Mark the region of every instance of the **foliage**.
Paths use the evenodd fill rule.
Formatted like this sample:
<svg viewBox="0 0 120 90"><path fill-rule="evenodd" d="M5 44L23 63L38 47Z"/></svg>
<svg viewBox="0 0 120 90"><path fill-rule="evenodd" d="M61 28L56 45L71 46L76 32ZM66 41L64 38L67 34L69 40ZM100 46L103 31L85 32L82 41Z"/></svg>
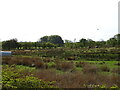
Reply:
<svg viewBox="0 0 120 90"><path fill-rule="evenodd" d="M17 41L17 39L10 39L12 40L7 40L3 42L2 43L2 48L6 50L9 50L14 49L20 46L20 45Z"/></svg>
<svg viewBox="0 0 120 90"><path fill-rule="evenodd" d="M19 44L22 45L15 48L19 49L24 49L22 50L12 50L13 56L9 57L3 57L3 64L8 64L8 66L3 65L3 87L6 88L25 88L27 87L32 88L36 87L40 88L53 87L54 83L48 81L56 81L55 85L59 87L66 88L79 88L83 87L90 88L108 88L106 87L115 88L120 87L120 84L118 76L120 75L120 71L118 67L120 66L120 63L118 62L119 58L118 57L120 52L120 48L117 48L118 44L119 38L120 37L116 36L112 38L111 38L107 41L94 41L90 39L82 39L78 42L66 41L65 43L65 47L60 47L53 41L57 41L55 39L51 38L48 39L52 41L50 43L48 40L42 39L45 42L19 42ZM17 65L22 65L19 68L15 66ZM30 66L27 68L22 68L25 66ZM14 48L9 48L12 49L16 49ZM17 64L15 65L11 65L13 64Z"/></svg>
<svg viewBox="0 0 120 90"><path fill-rule="evenodd" d="M120 34L119 34L115 35L115 36L111 38L106 41L94 41L91 39L87 39L83 38L78 41L80 42L75 42L75 41L73 42L69 40L65 40L65 43L63 42L62 37L58 35L44 36L39 39L39 41L35 42L17 42L17 39L12 39L5 41L2 42L3 51L4 50L8 50L19 49L17 50L21 49L25 50L25 49L29 50L33 50L34 48L34 50L44 48L42 49L49 48L63 47L68 48L89 48L87 49L94 48L109 47L119 47L120 45Z"/></svg>
<svg viewBox="0 0 120 90"><path fill-rule="evenodd" d="M5 67L3 66L4 67L2 71L2 78L3 76L2 83L2 87L5 88L55 88L55 86L53 86L53 83L55 82L44 81L35 77L28 75L30 76L22 76L18 70L17 71L14 65L13 65L9 67L8 66L7 64Z"/></svg>
<svg viewBox="0 0 120 90"><path fill-rule="evenodd" d="M44 43L45 42L49 42L55 44L59 46L62 46L63 45L63 41L61 37L58 35L53 35L49 36L45 36L40 38L39 42Z"/></svg>

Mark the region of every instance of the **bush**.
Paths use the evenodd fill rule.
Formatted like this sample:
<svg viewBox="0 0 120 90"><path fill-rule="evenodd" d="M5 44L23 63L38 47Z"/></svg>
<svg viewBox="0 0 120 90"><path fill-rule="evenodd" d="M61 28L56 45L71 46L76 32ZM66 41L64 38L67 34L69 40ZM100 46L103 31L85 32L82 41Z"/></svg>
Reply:
<svg viewBox="0 0 120 90"><path fill-rule="evenodd" d="M35 63L35 67L38 68L45 68L45 63L41 60L36 60Z"/></svg>
<svg viewBox="0 0 120 90"><path fill-rule="evenodd" d="M120 74L120 68L113 68L112 71L114 73Z"/></svg>
<svg viewBox="0 0 120 90"><path fill-rule="evenodd" d="M55 88L55 86L53 86L53 83L55 82L44 81L35 77L29 76L23 76L18 72L20 71L16 70L14 65L13 65L9 67L7 65L4 69L3 67L2 74L2 78L3 76L2 81L2 88Z"/></svg>
<svg viewBox="0 0 120 90"><path fill-rule="evenodd" d="M58 70L62 70L65 71L71 69L75 68L74 67L74 63L72 62L66 62L60 61L62 62L56 62L56 67Z"/></svg>
<svg viewBox="0 0 120 90"><path fill-rule="evenodd" d="M94 65L88 65L90 64L86 65L83 67L83 72L86 73L97 73L99 71L98 67Z"/></svg>
<svg viewBox="0 0 120 90"><path fill-rule="evenodd" d="M101 71L108 72L110 71L110 68L108 66L104 65L100 67Z"/></svg>
<svg viewBox="0 0 120 90"><path fill-rule="evenodd" d="M86 66L84 65L88 63L85 62L76 62L76 67L81 67Z"/></svg>

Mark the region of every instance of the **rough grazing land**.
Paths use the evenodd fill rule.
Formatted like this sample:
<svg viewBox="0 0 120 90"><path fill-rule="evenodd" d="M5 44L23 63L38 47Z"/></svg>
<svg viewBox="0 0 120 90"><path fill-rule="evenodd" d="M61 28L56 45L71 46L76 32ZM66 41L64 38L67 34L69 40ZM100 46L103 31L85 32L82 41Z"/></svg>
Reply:
<svg viewBox="0 0 120 90"><path fill-rule="evenodd" d="M27 51L23 50L14 50L12 56L4 56L2 62L3 72L2 70L3 76L3 88L22 88L20 87L27 88L76 88L96 88L94 87L101 88L115 88L120 87L120 78L119 80L120 72L120 64L118 56L119 58L120 49L116 48L89 48L91 49L85 48L76 49L62 48L55 48L53 49L30 50Z"/></svg>

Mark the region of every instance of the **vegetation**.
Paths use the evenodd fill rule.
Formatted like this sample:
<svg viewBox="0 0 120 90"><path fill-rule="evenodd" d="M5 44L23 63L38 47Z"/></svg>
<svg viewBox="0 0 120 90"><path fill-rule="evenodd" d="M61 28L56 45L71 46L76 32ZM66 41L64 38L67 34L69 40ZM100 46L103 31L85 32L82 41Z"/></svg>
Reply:
<svg viewBox="0 0 120 90"><path fill-rule="evenodd" d="M27 49L32 50L49 48L63 47L72 48L84 48L82 47L87 48L85 47L90 48L92 48L97 47L95 48L102 47L119 47L120 45L120 34L118 34L108 40L106 41L94 41L90 39L87 40L83 38L79 40L81 41L77 42L73 42L69 40L65 40L65 44L62 39L59 35L57 35L45 36L40 38L39 41L35 42L17 42L17 39L13 39L5 41L2 42L2 49L5 50L11 50L15 49L20 50L22 49L23 50Z"/></svg>
<svg viewBox="0 0 120 90"><path fill-rule="evenodd" d="M31 68L30 70L22 67L18 69L16 66L17 65L10 65L12 66L4 65L3 68L2 75L3 79L2 80L3 84L2 88L7 88L5 89L10 88L24 88L22 89L27 88L55 88L55 86L53 86L53 83L55 82L44 81L40 79L36 78L38 77L33 77L31 73ZM25 75L25 73L27 74L29 75ZM28 72L25 72L26 71Z"/></svg>
<svg viewBox="0 0 120 90"><path fill-rule="evenodd" d="M64 43L62 39L59 35L53 35L49 36L45 36L41 38L40 38L39 42L44 43L45 42L49 42L55 44L57 44L59 46L63 46L63 42Z"/></svg>
<svg viewBox="0 0 120 90"><path fill-rule="evenodd" d="M90 39L87 40L83 38L78 42L72 42L68 40L65 40L65 43L59 43L59 38L61 42L63 42L61 37L56 35L42 37L39 41L35 42L17 42L17 39L8 40L3 42L3 50L11 50L12 52L12 56L3 56L2 59L2 87L5 88L59 88L111 88L120 88L120 79L119 81L120 73L120 67L119 56L120 52L119 43L120 38L119 40L120 35L118 34L106 41L94 41Z"/></svg>

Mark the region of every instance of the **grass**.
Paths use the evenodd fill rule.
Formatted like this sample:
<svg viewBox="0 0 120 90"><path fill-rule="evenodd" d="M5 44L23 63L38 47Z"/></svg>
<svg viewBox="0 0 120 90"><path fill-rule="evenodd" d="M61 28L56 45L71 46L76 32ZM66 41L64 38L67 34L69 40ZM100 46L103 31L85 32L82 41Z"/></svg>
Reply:
<svg viewBox="0 0 120 90"><path fill-rule="evenodd" d="M111 72L112 70L112 69L120 67L120 66L116 65L118 62L119 61L88 61L83 59L77 60L71 60L73 61L66 60L56 59L45 57L47 58L43 57L45 58L41 57L34 57L20 56L22 57L18 56L14 56L10 57L3 57L3 59L2 63L5 64L11 65L12 64L22 65L34 67L39 68L57 68L59 70L67 71L67 70L75 68L78 70L82 70L77 68L79 68L83 68L83 66L87 64L94 65L95 65L99 68L104 67L105 69L105 66L109 68Z"/></svg>
<svg viewBox="0 0 120 90"><path fill-rule="evenodd" d="M59 71L54 68L44 69L36 69L35 67L31 67L19 65L11 65L13 66L9 65L10 66L6 65L3 65L3 71L7 72L8 70L13 73L17 73L21 75L20 77L29 76L35 77L41 79L45 81L56 81L54 85L60 88L83 88L81 87L85 88L84 84L85 85L91 85L89 84L96 85L107 85L105 86L110 87L114 84L117 84L115 85L119 86L119 82L117 81L118 77L116 73L116 75L114 74L97 73L96 72L97 68L92 65L88 66L86 65L85 70L84 68L85 72L85 73L81 71L77 70L73 72L64 72L59 70ZM89 68L86 68L87 67Z"/></svg>
<svg viewBox="0 0 120 90"><path fill-rule="evenodd" d="M97 66L107 65L108 67L112 69L113 68L118 67L118 66L114 64L118 63L118 61L105 61L104 60L105 64L99 64L103 62L104 61L83 61L86 62L97 64Z"/></svg>
<svg viewBox="0 0 120 90"><path fill-rule="evenodd" d="M95 87L111 87L115 85L119 86L120 88L120 84L118 76L120 76L119 68L120 66L116 65L118 64L118 60L117 62L115 57L115 59L110 59L100 52L102 52L109 53L115 51L115 48L106 49L104 48L89 49L89 50L85 48L83 49L63 49L59 48L61 49L53 49L55 50L50 49L35 51L29 51L29 53L25 53L28 51L18 51L16 55L9 57L3 57L3 71L7 72L8 69L9 71L9 73L14 73L16 72L21 75L21 78L25 76L30 76L46 81L55 81L54 85L60 88L76 88ZM110 54L107 56L111 55L112 58L117 56L113 54ZM105 60L109 59L109 61L105 61ZM99 56L103 58L101 58L97 57ZM18 54L23 53L20 55ZM34 53L34 55L31 54ZM103 59L106 58L108 58L107 59ZM40 54L42 55L37 55ZM27 77L26 80L28 79ZM30 52L30 56L29 54Z"/></svg>

